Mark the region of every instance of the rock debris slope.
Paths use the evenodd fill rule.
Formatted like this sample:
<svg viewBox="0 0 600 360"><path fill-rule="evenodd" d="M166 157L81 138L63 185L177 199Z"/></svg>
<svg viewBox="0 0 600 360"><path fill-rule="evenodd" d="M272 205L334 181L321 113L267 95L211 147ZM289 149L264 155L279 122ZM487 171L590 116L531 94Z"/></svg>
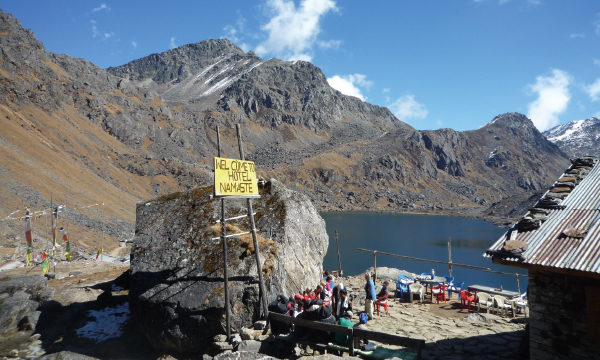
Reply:
<svg viewBox="0 0 600 360"><path fill-rule="evenodd" d="M132 251L130 301L132 315L141 330L155 347L187 353L201 351L215 335L225 333L225 320L222 246L220 241L221 225L215 221L221 217L220 200L210 200L212 185L183 193L175 193L137 204L136 235ZM260 191L261 198L254 201L255 218L264 278L270 302L279 294L289 295L320 282L322 271L322 262L329 244L324 222L306 196L290 190L275 180L270 180ZM228 273L232 331L236 332L258 320L260 308L257 272L252 235L228 238ZM227 218L247 213L246 200L226 200ZM249 220L242 219L227 223L227 233L232 234L250 231Z"/></svg>

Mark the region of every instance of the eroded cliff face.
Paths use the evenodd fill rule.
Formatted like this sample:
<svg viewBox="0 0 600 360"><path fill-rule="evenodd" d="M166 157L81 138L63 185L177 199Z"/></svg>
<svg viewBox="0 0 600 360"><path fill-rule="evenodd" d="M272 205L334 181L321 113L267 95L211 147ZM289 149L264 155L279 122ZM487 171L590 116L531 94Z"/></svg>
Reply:
<svg viewBox="0 0 600 360"><path fill-rule="evenodd" d="M189 353L202 349L213 336L225 332L224 284L222 244L220 240L221 226L217 221L221 213L220 200L211 200L212 185L183 193L176 193L137 204L136 236L132 250L130 304L132 315L141 330L155 347ZM253 200L262 266L269 302L279 294L290 295L319 282L322 274L322 264L329 242L324 221L306 196L288 189L275 180L271 180L259 191L262 198ZM232 331L237 331L257 320L260 312L258 277L251 234L227 239L228 249L229 304L232 314ZM246 200L226 200L226 218L248 213ZM250 222L245 218L227 223L227 233L232 234L250 231Z"/></svg>

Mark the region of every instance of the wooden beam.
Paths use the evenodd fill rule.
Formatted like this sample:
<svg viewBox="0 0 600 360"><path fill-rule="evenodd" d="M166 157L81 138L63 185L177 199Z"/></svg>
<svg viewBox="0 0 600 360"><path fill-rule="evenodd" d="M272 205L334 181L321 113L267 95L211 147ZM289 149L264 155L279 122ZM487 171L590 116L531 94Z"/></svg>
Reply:
<svg viewBox="0 0 600 360"><path fill-rule="evenodd" d="M312 321L300 318L295 318L290 316L269 312L269 316L271 320L273 320L291 324L295 324L297 326L302 326L317 330L320 330L333 332L351 336L353 333L353 328L343 326L324 323L316 321Z"/></svg>
<svg viewBox="0 0 600 360"><path fill-rule="evenodd" d="M576 270L561 268L530 264L525 264L518 262L508 261L500 259L493 259L492 262L495 263L510 266L522 268L529 270L533 270L549 272L557 273L572 276L589 278L596 279L600 279L600 274L598 273Z"/></svg>
<svg viewBox="0 0 600 360"><path fill-rule="evenodd" d="M317 330L327 331L349 335L350 346L349 348L351 357L354 355L354 338L357 337L361 339L365 339L372 340L387 344L412 348L417 350L417 359L421 360L421 352L425 345L425 340L416 339L390 334L342 326L307 320L300 318L295 318L290 316L269 312L269 319L295 325Z"/></svg>
<svg viewBox="0 0 600 360"><path fill-rule="evenodd" d="M419 348L419 346L425 344L425 340L413 339L396 335L386 333L360 329L354 329L354 337L357 337L361 339L365 339L372 340L387 344L407 347L412 348Z"/></svg>

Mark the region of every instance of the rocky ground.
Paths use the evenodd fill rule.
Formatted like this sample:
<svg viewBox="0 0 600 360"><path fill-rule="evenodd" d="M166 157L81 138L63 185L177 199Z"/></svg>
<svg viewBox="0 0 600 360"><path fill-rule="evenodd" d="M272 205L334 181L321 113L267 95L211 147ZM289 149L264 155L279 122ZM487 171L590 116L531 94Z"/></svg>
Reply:
<svg viewBox="0 0 600 360"><path fill-rule="evenodd" d="M154 351L150 345L135 329L129 317L127 276L123 275L128 269L128 265L91 261L80 261L69 263L58 263L55 278L48 281L48 289L52 300L45 301L39 308L40 315L36 325L30 328L22 325L0 336L0 358L83 359L90 357L104 359L120 358L133 359L185 358L175 354L167 355ZM519 359L519 347L525 335L526 318L519 314L516 318L485 314L477 316L474 310L461 309L455 295L453 300L439 304L432 303L427 295L422 305L418 299L411 301L396 299L390 301L389 314L376 315L368 324L370 330L381 331L426 340L426 346L423 352L423 359L459 359L470 357L481 359ZM235 346L238 351L228 354L235 347L222 345L222 351L215 348L208 349L203 358L257 359L265 356L246 352L274 352L278 358L294 358L309 355L319 355L308 348L297 348L288 353L270 336L260 336L260 331L242 331L240 343ZM358 322L358 312L364 308L364 277L360 276L338 279L347 286L355 309L354 323ZM20 276L31 275L42 276L41 268L35 267L13 269L0 272L0 281ZM377 291L384 280L396 279L402 271L396 269L378 268ZM4 304L8 295L0 295L0 301ZM393 292L394 284L389 287Z"/></svg>
<svg viewBox="0 0 600 360"><path fill-rule="evenodd" d="M133 328L129 321L127 276L121 276L130 268L127 264L87 261L59 262L56 267L55 278L48 279L48 289L52 295L36 309L40 312L35 326L14 328L0 336L0 357L13 358L41 358L85 359L84 355L99 358L154 359L159 357L148 344ZM37 266L12 269L0 272L0 280L23 277L43 279L41 267ZM10 298L10 294L0 294L0 303Z"/></svg>
<svg viewBox="0 0 600 360"><path fill-rule="evenodd" d="M423 303L416 299L412 301L394 299L389 302L389 315L383 313L383 306L380 314L367 324L370 330L392 333L403 336L426 340L426 347L423 353L423 359L463 359L469 357L475 357L479 359L519 359L519 347L525 335L525 326L528 320L522 314L514 318L485 313L476 316L476 307L472 307L470 312L466 308L462 310L456 294L446 303L432 303L428 294ZM358 312L364 310L364 276L359 276L340 279L348 288L355 310L354 323L358 322ZM415 275L397 269L377 268L378 276L375 290L380 291L383 281L389 280L391 292L395 289L394 281L400 273Z"/></svg>

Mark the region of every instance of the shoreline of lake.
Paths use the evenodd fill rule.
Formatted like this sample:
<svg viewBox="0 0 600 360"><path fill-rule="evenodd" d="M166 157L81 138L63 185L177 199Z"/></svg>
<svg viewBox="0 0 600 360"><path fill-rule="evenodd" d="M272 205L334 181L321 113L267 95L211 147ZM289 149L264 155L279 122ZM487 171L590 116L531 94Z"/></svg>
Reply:
<svg viewBox="0 0 600 360"><path fill-rule="evenodd" d="M492 263L491 259L483 257L484 252L507 230L479 219L472 219L435 214L401 213L366 211L336 211L320 213L326 222L327 232L330 238L328 250L323 263L325 270L338 270L337 248L334 234L337 229L339 235L341 264L346 276L355 276L374 265L373 254L357 251L358 248L428 260L448 262L448 242L451 238L451 254L453 264L463 264L506 273L497 274L458 267L454 265L452 269L456 282L464 281L466 286L477 284L517 291L519 286L522 293L528 284L527 274L513 267ZM401 268L413 273L429 273L433 268L438 276L448 275L450 270L447 265L381 255L376 256L377 267ZM517 285L517 273L521 284Z"/></svg>
<svg viewBox="0 0 600 360"><path fill-rule="evenodd" d="M362 212L388 214L404 214L427 215L455 217L466 219L481 220L492 224L498 227L505 228L509 227L521 218L521 216L517 217L508 217L488 215L483 213L484 209L473 208L472 211L468 211L467 208L463 208L455 210L441 209L429 211L420 210L410 211L400 211L393 209L388 210L384 209L370 209L345 210L340 210L332 209L319 211L320 214L325 213L345 213Z"/></svg>

